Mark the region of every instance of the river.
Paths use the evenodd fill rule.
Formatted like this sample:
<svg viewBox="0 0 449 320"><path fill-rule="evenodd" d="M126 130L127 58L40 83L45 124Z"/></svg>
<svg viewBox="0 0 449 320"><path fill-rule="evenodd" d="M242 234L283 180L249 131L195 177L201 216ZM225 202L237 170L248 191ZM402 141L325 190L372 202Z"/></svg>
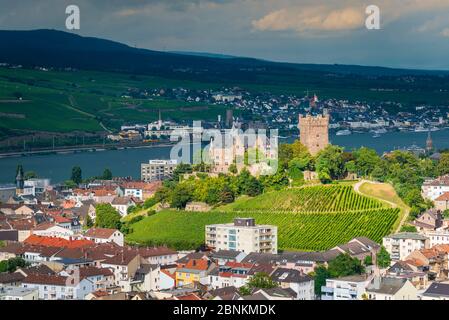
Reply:
<svg viewBox="0 0 449 320"><path fill-rule="evenodd" d="M138 179L140 175L140 164L151 159L169 159L171 146L115 150L61 154L36 155L21 157L12 157L0 158L0 183L10 183L14 182L15 171L18 164L22 164L25 171L34 171L41 177L50 178L54 184L69 179L72 166L81 166L84 178L101 174L105 168L109 168L115 176L131 176ZM427 132L390 132L382 135L378 138L373 138L371 133L357 133L346 136L339 136L331 135L330 139L333 144L342 146L349 150L363 146L373 148L379 153L409 146L415 144L424 148L427 136ZM440 149L449 148L449 130L432 132L432 137L435 148ZM293 141L294 138L280 139L280 143Z"/></svg>

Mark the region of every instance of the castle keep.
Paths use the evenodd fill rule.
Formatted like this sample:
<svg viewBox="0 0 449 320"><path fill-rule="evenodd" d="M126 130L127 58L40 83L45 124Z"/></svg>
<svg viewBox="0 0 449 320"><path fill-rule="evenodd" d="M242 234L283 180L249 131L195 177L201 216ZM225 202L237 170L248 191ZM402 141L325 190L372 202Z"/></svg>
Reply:
<svg viewBox="0 0 449 320"><path fill-rule="evenodd" d="M329 115L317 116L316 117L308 115L306 116L299 115L299 119L300 141L309 151L313 156L326 147L329 143L328 133L329 125Z"/></svg>

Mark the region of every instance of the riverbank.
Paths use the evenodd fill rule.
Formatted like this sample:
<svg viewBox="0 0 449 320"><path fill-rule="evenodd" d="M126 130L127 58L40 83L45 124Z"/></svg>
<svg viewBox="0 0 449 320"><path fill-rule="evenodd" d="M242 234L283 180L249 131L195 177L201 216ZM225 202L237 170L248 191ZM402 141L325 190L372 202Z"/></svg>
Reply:
<svg viewBox="0 0 449 320"><path fill-rule="evenodd" d="M22 157L36 155L50 155L65 154L85 152L91 152L111 150L117 150L141 148L166 147L174 146L175 143L165 142L155 144L146 144L144 143L140 144L118 145L105 145L101 144L75 147L60 147L56 148L26 151L16 152L8 152L0 153L0 158L15 157Z"/></svg>

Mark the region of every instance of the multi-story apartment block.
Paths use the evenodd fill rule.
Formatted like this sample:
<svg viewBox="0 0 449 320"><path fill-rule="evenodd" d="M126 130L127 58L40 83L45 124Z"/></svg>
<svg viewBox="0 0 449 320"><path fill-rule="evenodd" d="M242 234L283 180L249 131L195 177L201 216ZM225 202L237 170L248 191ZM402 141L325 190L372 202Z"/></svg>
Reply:
<svg viewBox="0 0 449 320"><path fill-rule="evenodd" d="M362 300L366 288L369 284L372 278L365 275L353 275L344 277L326 280L326 286L322 286L321 290L322 294L321 299L324 300Z"/></svg>
<svg viewBox="0 0 449 320"><path fill-rule="evenodd" d="M208 225L205 227L206 231L206 244L216 250L235 250L247 253L256 252L277 254L277 226L269 225L256 225L254 218L236 218L233 223Z"/></svg>
<svg viewBox="0 0 449 320"><path fill-rule="evenodd" d="M429 248L429 240L426 236L416 233L408 232L404 232L387 236L383 238L383 245L390 255L392 260L402 260L404 259L415 250L419 250Z"/></svg>
<svg viewBox="0 0 449 320"><path fill-rule="evenodd" d="M178 165L177 160L150 160L149 163L145 163L141 164L141 180L147 182L155 181L158 180L162 180L172 176L173 172Z"/></svg>

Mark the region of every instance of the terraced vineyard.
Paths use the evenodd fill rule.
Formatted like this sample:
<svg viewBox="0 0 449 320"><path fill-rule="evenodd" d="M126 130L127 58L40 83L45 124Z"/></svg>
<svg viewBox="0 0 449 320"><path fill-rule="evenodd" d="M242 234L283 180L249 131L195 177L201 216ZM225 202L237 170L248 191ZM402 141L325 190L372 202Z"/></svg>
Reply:
<svg viewBox="0 0 449 320"><path fill-rule="evenodd" d="M363 211L349 212L315 213L295 213L271 211L264 211L246 212L244 216L251 216L260 224L272 224L278 226L278 240L280 249L305 250L326 250L358 236L365 236L379 242L383 236L389 233L399 214L399 209L382 208ZM134 232L126 237L128 242L152 245L166 244L179 249L194 249L204 242L205 225L210 224L233 222L233 218L242 216L242 212L197 212L169 211L160 212L133 225Z"/></svg>
<svg viewBox="0 0 449 320"><path fill-rule="evenodd" d="M246 198L240 199L230 205L223 207L223 211L264 211L268 209L278 211L301 212L331 212L354 211L374 209L384 207L381 202L371 198L362 196L354 191L352 186L345 185L315 186L303 188L291 189L287 189L280 191L269 192L254 198Z"/></svg>
<svg viewBox="0 0 449 320"><path fill-rule="evenodd" d="M294 189L288 189L266 193L254 198L244 197L229 205L218 208L212 212L204 212L166 211L160 212L133 225L133 232L126 237L130 243L138 243L152 245L166 244L179 249L193 249L204 243L204 232L206 224L231 223L235 217L254 217L257 224L270 224L278 226L278 241L280 249L303 250L326 250L358 236L366 236L379 243L383 236L391 232L394 225L398 221L400 209L390 208L381 202L373 198L363 196L355 192L352 186L333 185L329 186L316 186Z"/></svg>

